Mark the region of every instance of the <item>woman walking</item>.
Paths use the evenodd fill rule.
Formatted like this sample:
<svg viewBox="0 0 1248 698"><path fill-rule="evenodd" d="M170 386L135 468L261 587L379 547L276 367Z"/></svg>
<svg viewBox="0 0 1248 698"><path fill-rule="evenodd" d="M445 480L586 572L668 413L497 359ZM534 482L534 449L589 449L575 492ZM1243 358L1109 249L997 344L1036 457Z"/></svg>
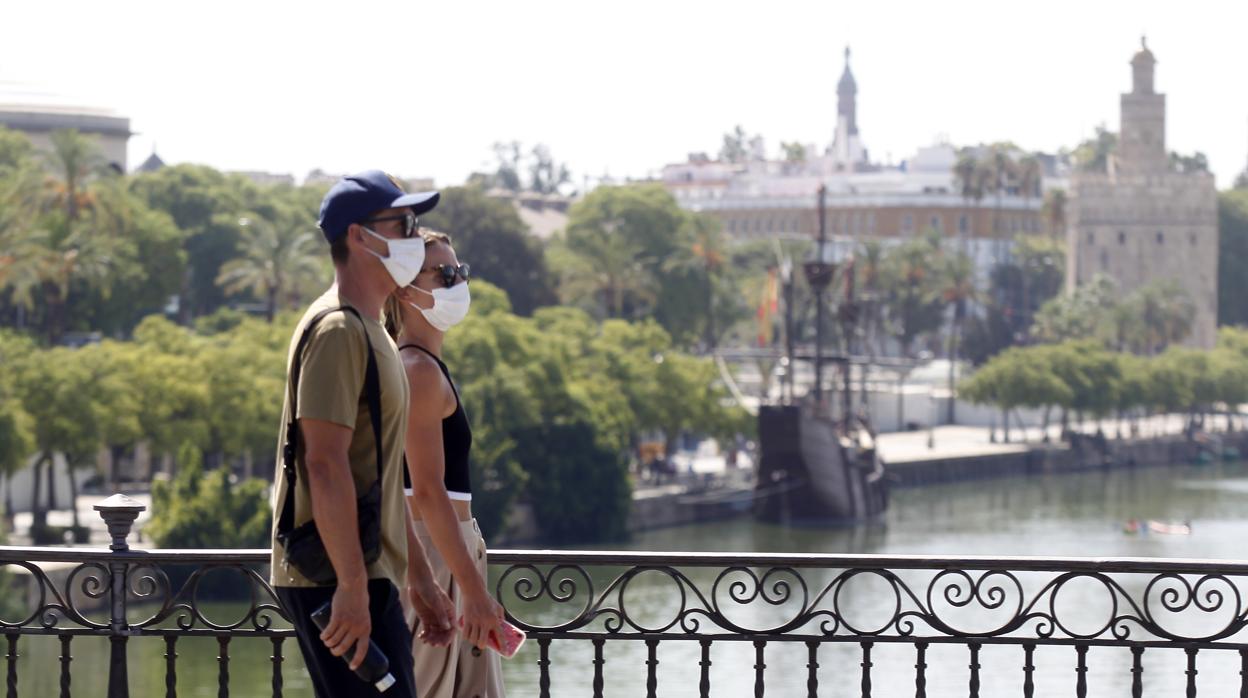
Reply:
<svg viewBox="0 0 1248 698"><path fill-rule="evenodd" d="M470 424L441 352L445 333L465 318L469 308L468 265L459 263L447 234L421 230L425 243L425 261L413 284L396 290L386 311L409 380L411 401L406 439L406 455L411 487L407 497L417 530L438 583L451 595L462 623L460 631L447 646L437 647L423 643L413 644L416 684L421 698L500 698L504 696L499 655L486 649L489 633L497 633L505 609L490 596L487 585L486 546L471 511L469 459L472 437Z"/></svg>

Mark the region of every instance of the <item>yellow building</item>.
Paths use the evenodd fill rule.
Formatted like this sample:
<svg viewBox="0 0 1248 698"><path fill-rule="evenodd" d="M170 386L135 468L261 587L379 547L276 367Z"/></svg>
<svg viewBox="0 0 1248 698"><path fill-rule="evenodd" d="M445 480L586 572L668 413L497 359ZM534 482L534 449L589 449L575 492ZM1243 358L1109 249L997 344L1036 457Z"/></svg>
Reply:
<svg viewBox="0 0 1248 698"><path fill-rule="evenodd" d="M1116 280L1124 294L1158 281L1172 280L1185 290L1195 305L1193 330L1185 344L1211 349L1216 342L1218 241L1216 189L1211 172L1178 172L1172 167L1165 145L1166 97L1154 90L1155 57L1145 44L1132 60L1133 90L1121 96L1121 120L1119 142L1105 172L1080 172L1073 175L1069 203L1067 286L1070 291L1101 273Z"/></svg>

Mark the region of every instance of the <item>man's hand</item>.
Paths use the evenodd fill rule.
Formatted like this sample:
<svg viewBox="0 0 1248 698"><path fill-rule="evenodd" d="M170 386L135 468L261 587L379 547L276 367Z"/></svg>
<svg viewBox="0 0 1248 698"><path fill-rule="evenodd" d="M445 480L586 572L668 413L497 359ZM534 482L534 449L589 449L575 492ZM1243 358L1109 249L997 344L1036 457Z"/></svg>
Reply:
<svg viewBox="0 0 1248 698"><path fill-rule="evenodd" d="M354 654L349 663L352 672L361 665L367 653L371 631L371 619L369 611L369 599L366 583L361 585L351 585L339 583L332 599L331 616L330 622L321 633L319 637L334 656L343 656L354 648Z"/></svg>
<svg viewBox="0 0 1248 698"><path fill-rule="evenodd" d="M456 612L454 603L438 584L431 582L421 583L417 582L408 585L409 600L417 615L418 638L427 644L435 646L445 646L450 644L455 632Z"/></svg>

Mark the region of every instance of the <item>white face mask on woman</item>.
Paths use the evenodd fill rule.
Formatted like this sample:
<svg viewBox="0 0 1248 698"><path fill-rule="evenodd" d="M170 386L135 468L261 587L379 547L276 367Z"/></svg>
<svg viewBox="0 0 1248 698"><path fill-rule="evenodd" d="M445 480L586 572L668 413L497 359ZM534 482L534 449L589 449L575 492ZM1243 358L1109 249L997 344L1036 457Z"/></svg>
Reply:
<svg viewBox="0 0 1248 698"><path fill-rule="evenodd" d="M389 250L389 256L384 256L366 247L367 251L380 259L394 282L401 288L412 283L423 266L425 255L425 242L420 236L404 239L389 239L362 225L362 229L369 234L387 243Z"/></svg>
<svg viewBox="0 0 1248 698"><path fill-rule="evenodd" d="M468 312L470 304L470 294L466 280L449 288L435 288L432 292L413 286L414 290L430 295L434 298L434 304L430 309L422 308L413 303L408 304L420 311L425 318L433 327L442 332L446 332L465 318Z"/></svg>

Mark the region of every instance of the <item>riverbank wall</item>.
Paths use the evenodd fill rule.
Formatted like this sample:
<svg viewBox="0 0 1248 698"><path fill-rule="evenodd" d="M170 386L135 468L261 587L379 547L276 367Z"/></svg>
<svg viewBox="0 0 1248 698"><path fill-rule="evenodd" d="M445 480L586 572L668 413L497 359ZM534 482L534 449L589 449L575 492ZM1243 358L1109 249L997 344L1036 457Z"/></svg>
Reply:
<svg viewBox="0 0 1248 698"><path fill-rule="evenodd" d="M988 453L969 453L965 450L933 448L930 455L911 451L906 458L884 463L891 488L907 488L992 478L1084 472L1114 468L1159 466L1181 463L1195 463L1233 449L1248 455L1248 431L1216 433L1203 442L1179 434L1118 439L1075 434L1073 442L998 444ZM727 519L749 514L755 493L752 479L737 477L731 480L702 479L697 482L676 482L663 486L640 487L634 492L627 528L630 533ZM514 508L503 531L489 541L496 547L520 546L541 543L532 508L523 503Z"/></svg>
<svg viewBox="0 0 1248 698"><path fill-rule="evenodd" d="M1071 443L1026 444L1013 451L976 455L946 457L936 454L929 458L915 458L884 464L892 487L913 487L980 479L1026 475L1070 473L1124 467L1146 467L1182 463L1196 463L1204 459L1219 458L1227 452L1245 453L1248 448L1248 432L1220 433L1211 441L1200 442L1181 435L1170 435L1150 438L1114 439L1079 436Z"/></svg>

